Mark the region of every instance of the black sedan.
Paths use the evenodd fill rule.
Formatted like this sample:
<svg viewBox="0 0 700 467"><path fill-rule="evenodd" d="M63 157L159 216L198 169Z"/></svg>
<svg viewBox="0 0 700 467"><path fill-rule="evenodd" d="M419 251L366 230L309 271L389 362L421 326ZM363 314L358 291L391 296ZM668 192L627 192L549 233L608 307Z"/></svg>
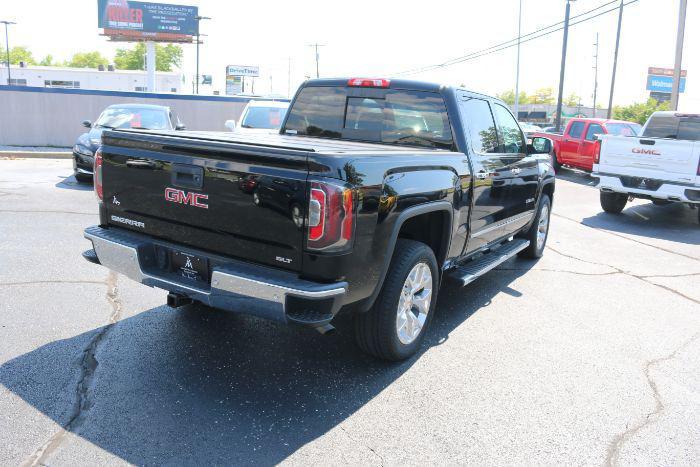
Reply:
<svg viewBox="0 0 700 467"><path fill-rule="evenodd" d="M94 158L94 154L101 143L101 134L105 129L126 128L161 130L182 130L186 128L176 114L167 106L136 104L115 104L106 108L94 123L88 120L81 122L89 131L81 135L73 148L73 164L75 179L80 182L87 182L92 179Z"/></svg>

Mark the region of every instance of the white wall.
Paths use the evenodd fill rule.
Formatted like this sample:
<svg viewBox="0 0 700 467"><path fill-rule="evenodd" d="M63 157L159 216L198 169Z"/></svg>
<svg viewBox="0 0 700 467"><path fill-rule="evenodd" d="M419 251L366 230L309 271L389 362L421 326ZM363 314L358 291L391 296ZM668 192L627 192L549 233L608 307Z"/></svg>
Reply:
<svg viewBox="0 0 700 467"><path fill-rule="evenodd" d="M76 81L80 83L79 89L86 89L120 91L136 91L136 87L146 88L147 84L146 73L141 71L118 70L113 72L107 71L100 71L93 69L49 67L23 67L11 66L11 79L27 79L27 86L45 87L45 80ZM156 72L156 92L168 93L173 92L179 93L183 91L182 75L174 72ZM6 67L0 67L0 84L7 84L8 71Z"/></svg>
<svg viewBox="0 0 700 467"><path fill-rule="evenodd" d="M37 88L11 87L0 85L0 145L35 146L73 146L78 136L87 130L80 123L86 119L94 121L107 105L122 103L137 103L163 105L168 106L178 114L189 130L228 131L224 126L225 119L239 119L244 107L250 99L241 97L196 96L186 95L160 94Z"/></svg>

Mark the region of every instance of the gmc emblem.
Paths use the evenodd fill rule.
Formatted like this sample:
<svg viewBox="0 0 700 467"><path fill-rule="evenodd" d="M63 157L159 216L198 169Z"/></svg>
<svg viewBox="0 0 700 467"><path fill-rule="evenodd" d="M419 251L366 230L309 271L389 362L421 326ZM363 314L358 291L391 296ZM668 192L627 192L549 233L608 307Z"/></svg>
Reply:
<svg viewBox="0 0 700 467"><path fill-rule="evenodd" d="M208 195L200 193L191 192L187 193L182 190L167 187L164 194L166 201L182 204L187 204L199 208L208 209L208 204L201 202L208 200Z"/></svg>
<svg viewBox="0 0 700 467"><path fill-rule="evenodd" d="M651 149L638 148L634 148L633 147L632 152L636 154L645 154L658 155L662 155L659 151Z"/></svg>

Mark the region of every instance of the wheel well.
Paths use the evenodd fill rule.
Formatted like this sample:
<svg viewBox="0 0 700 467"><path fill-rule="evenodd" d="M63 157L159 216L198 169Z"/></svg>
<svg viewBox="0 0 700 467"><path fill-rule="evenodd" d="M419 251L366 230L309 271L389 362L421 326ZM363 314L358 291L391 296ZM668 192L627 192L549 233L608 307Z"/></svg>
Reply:
<svg viewBox="0 0 700 467"><path fill-rule="evenodd" d="M447 254L449 227L449 214L444 211L435 211L422 214L410 218L403 223L398 234L398 238L409 239L419 241L426 244L433 250L439 266L441 267Z"/></svg>
<svg viewBox="0 0 700 467"><path fill-rule="evenodd" d="M551 202L553 203L554 191L554 183L547 183L542 189L542 194L545 194L549 196Z"/></svg>

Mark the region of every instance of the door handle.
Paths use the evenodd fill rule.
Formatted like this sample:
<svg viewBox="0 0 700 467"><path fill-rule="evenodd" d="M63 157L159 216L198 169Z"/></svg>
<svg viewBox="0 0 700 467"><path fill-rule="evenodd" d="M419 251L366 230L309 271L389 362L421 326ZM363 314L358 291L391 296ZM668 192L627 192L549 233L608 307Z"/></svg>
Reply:
<svg viewBox="0 0 700 467"><path fill-rule="evenodd" d="M152 161L146 160L140 160L136 159L138 160L129 160L125 163L127 167L152 169L156 168L156 163Z"/></svg>

